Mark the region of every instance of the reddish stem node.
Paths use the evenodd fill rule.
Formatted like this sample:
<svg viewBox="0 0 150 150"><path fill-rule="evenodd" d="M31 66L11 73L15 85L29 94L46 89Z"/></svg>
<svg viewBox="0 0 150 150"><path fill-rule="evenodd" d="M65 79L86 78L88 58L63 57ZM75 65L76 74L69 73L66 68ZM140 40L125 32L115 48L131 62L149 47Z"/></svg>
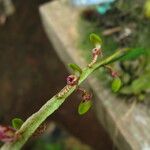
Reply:
<svg viewBox="0 0 150 150"><path fill-rule="evenodd" d="M109 72L112 77L114 78L119 76L119 74L116 70L115 72L112 67L107 65L108 66L103 66L107 69L108 69Z"/></svg>

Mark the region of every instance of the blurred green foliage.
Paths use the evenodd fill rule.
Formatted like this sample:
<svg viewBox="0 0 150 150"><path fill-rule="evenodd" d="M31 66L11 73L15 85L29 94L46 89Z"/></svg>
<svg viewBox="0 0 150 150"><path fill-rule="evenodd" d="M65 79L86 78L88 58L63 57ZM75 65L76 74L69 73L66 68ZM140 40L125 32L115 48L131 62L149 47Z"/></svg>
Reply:
<svg viewBox="0 0 150 150"><path fill-rule="evenodd" d="M51 143L45 142L41 140L42 141L38 141L33 149L34 150L42 150L40 149L45 150L65 150L63 144L59 142L55 143Z"/></svg>
<svg viewBox="0 0 150 150"><path fill-rule="evenodd" d="M89 36L91 32L93 32L100 35L103 41L102 49L104 50L104 56L110 55L119 48L124 48L129 47L135 50L133 58L133 54L130 61L125 60L117 63L114 67L119 70L122 75L122 78L124 85L121 91L123 94L132 95L134 94L139 95L142 93L146 94L149 93L150 86L148 84L150 80L150 75L147 70L150 70L150 44L149 40L150 34L150 20L145 17L144 9L146 0L120 0L115 3L110 11L104 15L100 15L92 10L84 11L81 16L82 16L79 22L79 32L81 36L81 40L79 42L79 47L83 50L82 52L88 61L91 59L90 53L89 49L93 48L89 41L87 41L87 36ZM108 35L110 36L106 36L102 33L110 28L114 28L117 27L121 27L121 29L130 29L132 34L122 39L118 38L123 34L122 30L119 32ZM100 76L103 75L103 69ZM136 54L136 50L138 50L137 52ZM137 58L138 55L138 60ZM100 77L103 78L105 77Z"/></svg>

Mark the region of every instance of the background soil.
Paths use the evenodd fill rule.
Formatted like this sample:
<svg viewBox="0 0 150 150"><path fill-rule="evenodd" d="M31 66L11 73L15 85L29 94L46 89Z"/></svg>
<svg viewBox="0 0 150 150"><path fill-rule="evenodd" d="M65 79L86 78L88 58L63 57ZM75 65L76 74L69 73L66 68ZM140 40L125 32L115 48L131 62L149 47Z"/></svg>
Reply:
<svg viewBox="0 0 150 150"><path fill-rule="evenodd" d="M42 27L38 11L38 6L47 0L14 0L16 11L13 16L9 17L5 25L0 27L0 122L3 123L10 124L11 119L15 117L19 117L25 119L40 108L47 100L63 87L65 83L65 79L68 74L64 65L59 59L56 54L52 46L47 39ZM48 119L49 121L53 120L59 123L71 133L86 143L93 146L95 150L109 150L113 149L113 145L107 134L102 127L98 122L92 110L86 116L80 117L77 113L77 105L80 101L78 96L74 94L74 95L69 98L61 108Z"/></svg>

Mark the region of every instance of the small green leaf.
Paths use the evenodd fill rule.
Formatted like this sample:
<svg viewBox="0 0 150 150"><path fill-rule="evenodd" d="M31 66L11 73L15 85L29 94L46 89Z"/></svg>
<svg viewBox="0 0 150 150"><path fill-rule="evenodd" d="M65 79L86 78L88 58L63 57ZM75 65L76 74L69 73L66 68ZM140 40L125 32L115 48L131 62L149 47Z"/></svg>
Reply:
<svg viewBox="0 0 150 150"><path fill-rule="evenodd" d="M118 77L117 77L113 79L112 83L111 88L113 92L118 92L120 90L122 83L120 78Z"/></svg>
<svg viewBox="0 0 150 150"><path fill-rule="evenodd" d="M12 120L12 124L13 128L18 129L20 129L21 125L22 127L23 121L23 120L19 118L15 118Z"/></svg>
<svg viewBox="0 0 150 150"><path fill-rule="evenodd" d="M95 33L91 33L93 34L90 34L90 41L96 46L101 46L102 42L101 38L97 35Z"/></svg>
<svg viewBox="0 0 150 150"><path fill-rule="evenodd" d="M79 105L78 109L78 113L81 115L85 114L91 107L92 105L92 101L90 100L86 101L82 101Z"/></svg>
<svg viewBox="0 0 150 150"><path fill-rule="evenodd" d="M81 74L82 72L82 70L78 65L74 64L68 64L68 65L73 71L78 72Z"/></svg>

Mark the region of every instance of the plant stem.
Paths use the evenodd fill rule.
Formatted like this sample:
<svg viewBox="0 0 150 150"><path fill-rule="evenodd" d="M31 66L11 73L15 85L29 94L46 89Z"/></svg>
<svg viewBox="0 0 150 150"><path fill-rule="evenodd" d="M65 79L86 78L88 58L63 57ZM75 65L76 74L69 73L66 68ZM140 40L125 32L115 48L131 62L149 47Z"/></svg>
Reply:
<svg viewBox="0 0 150 150"><path fill-rule="evenodd" d="M76 87L77 86L73 86L62 98L56 96L58 95L53 96L50 100L46 101L48 102L42 106L40 110L35 113L26 120L21 127L17 132L17 133L21 135L18 140L15 141L11 143L7 143L2 146L1 149L2 150L17 150L21 149L26 142L32 135L41 124L45 121L47 117L51 115L54 111L58 109L68 96L75 91ZM80 85L92 72L101 67L108 64L113 62L117 60L126 54L127 50L123 49L125 50L120 50L116 52L112 55L94 64L91 68L87 67L82 70L82 75L81 73L80 78L78 84Z"/></svg>

